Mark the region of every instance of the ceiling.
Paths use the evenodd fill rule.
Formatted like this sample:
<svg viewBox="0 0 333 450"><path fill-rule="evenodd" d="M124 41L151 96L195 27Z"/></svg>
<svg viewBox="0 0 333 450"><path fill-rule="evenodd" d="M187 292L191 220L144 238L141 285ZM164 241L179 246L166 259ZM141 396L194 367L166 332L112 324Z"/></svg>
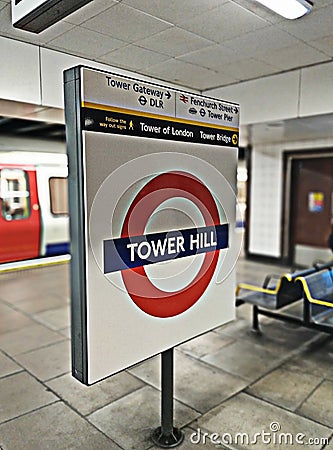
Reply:
<svg viewBox="0 0 333 450"><path fill-rule="evenodd" d="M45 31L37 35L15 29L11 26L10 11L10 0L0 0L0 35L11 37L130 70L198 90L205 90L332 60L333 56L333 0L316 0L312 13L304 18L294 21L281 18L253 0L95 0Z"/></svg>
<svg viewBox="0 0 333 450"><path fill-rule="evenodd" d="M184 86L190 89L202 91L330 61L333 59L333 0L315 0L312 14L295 21L291 21L281 18L253 0L95 0L45 31L37 35L15 29L11 26L10 9L10 0L0 0L0 35L17 39L115 66ZM308 129L310 122L304 121L300 127Z"/></svg>
<svg viewBox="0 0 333 450"><path fill-rule="evenodd" d="M28 138L41 138L51 140L56 140L62 142L64 142L66 138L65 126L62 124L34 120L30 120L24 119L5 116L0 116L0 135L2 135Z"/></svg>

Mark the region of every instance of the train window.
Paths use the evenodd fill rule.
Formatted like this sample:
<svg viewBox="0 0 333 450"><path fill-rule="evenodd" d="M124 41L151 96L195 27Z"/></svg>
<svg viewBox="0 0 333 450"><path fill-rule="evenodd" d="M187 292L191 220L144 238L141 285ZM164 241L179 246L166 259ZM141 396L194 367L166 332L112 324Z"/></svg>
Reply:
<svg viewBox="0 0 333 450"><path fill-rule="evenodd" d="M53 177L49 179L50 201L51 214L55 215L68 215L68 182L67 178L59 177Z"/></svg>
<svg viewBox="0 0 333 450"><path fill-rule="evenodd" d="M28 218L30 214L29 189L27 173L20 169L2 169L0 172L0 197L2 200L2 216L8 221Z"/></svg>

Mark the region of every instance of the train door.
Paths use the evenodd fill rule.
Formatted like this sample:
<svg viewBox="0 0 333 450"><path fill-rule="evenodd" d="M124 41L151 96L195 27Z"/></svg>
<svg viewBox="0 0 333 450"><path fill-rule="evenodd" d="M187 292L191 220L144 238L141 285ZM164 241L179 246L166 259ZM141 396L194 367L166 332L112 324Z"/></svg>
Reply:
<svg viewBox="0 0 333 450"><path fill-rule="evenodd" d="M14 261L33 258L39 256L40 244L40 216L36 178L36 172L31 167L27 168L19 168L11 166L6 167L0 166L0 262Z"/></svg>
<svg viewBox="0 0 333 450"><path fill-rule="evenodd" d="M333 157L323 157L321 158L311 158L297 159L293 160L292 177L291 230L291 245L294 256L294 263L302 265L308 265L317 259L327 260L331 257L331 253L328 247L328 238L330 233L333 208Z"/></svg>
<svg viewBox="0 0 333 450"><path fill-rule="evenodd" d="M59 157L64 157L61 164L47 165L37 167L37 180L39 189L39 193L42 221L41 252L42 256L50 256L61 255L69 253L69 228L68 205L68 178L67 160L66 155L56 155Z"/></svg>

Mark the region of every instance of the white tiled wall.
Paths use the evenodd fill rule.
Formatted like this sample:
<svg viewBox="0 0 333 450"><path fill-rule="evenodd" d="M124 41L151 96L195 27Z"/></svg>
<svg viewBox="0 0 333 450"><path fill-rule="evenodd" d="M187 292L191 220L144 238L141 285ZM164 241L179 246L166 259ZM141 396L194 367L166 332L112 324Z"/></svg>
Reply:
<svg viewBox="0 0 333 450"><path fill-rule="evenodd" d="M0 98L35 104L41 104L41 100L39 68L39 48L26 43L4 38L0 38L0 58L1 62L0 79Z"/></svg>
<svg viewBox="0 0 333 450"><path fill-rule="evenodd" d="M287 73L265 77L255 80L248 81L205 92L205 94L215 96L223 99L240 103L241 107L241 124L251 124L277 120L296 117L298 110L299 94L300 72L295 70Z"/></svg>
<svg viewBox="0 0 333 450"><path fill-rule="evenodd" d="M302 69L299 115L301 116L305 116L328 113L332 112L333 96L333 63L328 63Z"/></svg>
<svg viewBox="0 0 333 450"><path fill-rule="evenodd" d="M253 150L252 159L251 188L251 202L250 225L249 248L250 253L263 255L273 257L281 257L280 247L281 221L282 182L282 164L281 151L277 150L266 151L259 148Z"/></svg>

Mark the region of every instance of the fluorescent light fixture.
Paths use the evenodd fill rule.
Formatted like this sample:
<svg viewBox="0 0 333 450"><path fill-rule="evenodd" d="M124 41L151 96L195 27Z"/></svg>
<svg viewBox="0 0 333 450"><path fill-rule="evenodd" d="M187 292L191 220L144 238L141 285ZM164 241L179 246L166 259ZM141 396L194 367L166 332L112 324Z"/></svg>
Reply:
<svg viewBox="0 0 333 450"><path fill-rule="evenodd" d="M278 14L288 19L296 19L301 17L307 14L309 14L312 8L312 3L306 0L256 0L260 3L273 11Z"/></svg>

